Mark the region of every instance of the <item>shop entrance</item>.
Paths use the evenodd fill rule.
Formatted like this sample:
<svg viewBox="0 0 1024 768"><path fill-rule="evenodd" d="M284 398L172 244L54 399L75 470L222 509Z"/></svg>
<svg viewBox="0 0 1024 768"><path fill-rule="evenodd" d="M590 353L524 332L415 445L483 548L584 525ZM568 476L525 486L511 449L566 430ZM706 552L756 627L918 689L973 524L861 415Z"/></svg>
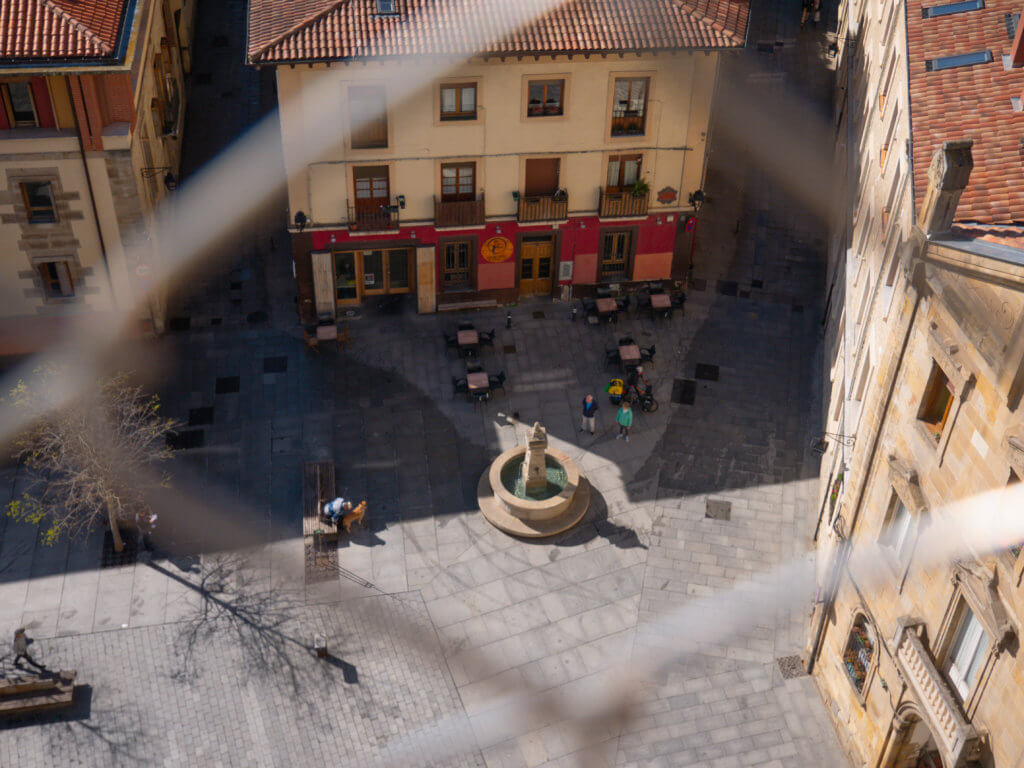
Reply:
<svg viewBox="0 0 1024 768"><path fill-rule="evenodd" d="M554 239L551 235L524 237L521 244L520 269L520 282L519 291L521 296L542 295L550 295L552 287L552 276L554 256Z"/></svg>
<svg viewBox="0 0 1024 768"><path fill-rule="evenodd" d="M337 302L343 305L360 303L365 295L397 294L410 292L412 285L412 264L413 252L410 248L348 251L334 252L335 272L335 294Z"/></svg>

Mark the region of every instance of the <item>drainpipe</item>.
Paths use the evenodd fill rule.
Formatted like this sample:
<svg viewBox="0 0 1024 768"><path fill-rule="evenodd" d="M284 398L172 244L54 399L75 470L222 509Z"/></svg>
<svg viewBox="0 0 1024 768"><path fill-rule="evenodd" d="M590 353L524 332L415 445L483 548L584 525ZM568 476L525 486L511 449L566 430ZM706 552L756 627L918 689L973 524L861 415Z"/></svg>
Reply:
<svg viewBox="0 0 1024 768"><path fill-rule="evenodd" d="M78 140L84 172L99 243L101 256L110 292L111 302L115 312L117 309L117 300L114 290L107 252L97 209L97 204L90 170L88 166L82 126L79 121L78 110L73 108L72 112L74 117L76 133ZM84 91L81 84L81 76L71 75L68 80L73 83L81 101L83 114L87 111L87 106Z"/></svg>

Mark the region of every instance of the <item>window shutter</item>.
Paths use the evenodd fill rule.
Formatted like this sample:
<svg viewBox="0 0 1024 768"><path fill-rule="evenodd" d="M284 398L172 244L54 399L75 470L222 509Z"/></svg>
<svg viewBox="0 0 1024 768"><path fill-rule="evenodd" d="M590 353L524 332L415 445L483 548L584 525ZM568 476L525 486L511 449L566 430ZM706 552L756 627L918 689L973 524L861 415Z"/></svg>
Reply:
<svg viewBox="0 0 1024 768"><path fill-rule="evenodd" d="M5 92L6 88L0 86L0 130L8 130L11 126L8 118L6 101L7 97Z"/></svg>
<svg viewBox="0 0 1024 768"><path fill-rule="evenodd" d="M45 77L35 77L31 79L31 86L37 115L40 127L51 128L56 128L56 123L52 107L48 88Z"/></svg>

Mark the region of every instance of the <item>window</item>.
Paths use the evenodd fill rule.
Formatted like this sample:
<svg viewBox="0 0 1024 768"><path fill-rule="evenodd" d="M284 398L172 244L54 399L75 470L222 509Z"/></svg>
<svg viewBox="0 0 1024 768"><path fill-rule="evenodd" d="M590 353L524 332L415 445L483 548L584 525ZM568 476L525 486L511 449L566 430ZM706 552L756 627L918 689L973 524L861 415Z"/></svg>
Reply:
<svg viewBox="0 0 1024 768"><path fill-rule="evenodd" d="M990 50L981 51L926 60L926 71L935 71L976 65L993 61L993 56Z"/></svg>
<svg viewBox="0 0 1024 768"><path fill-rule="evenodd" d="M904 562L908 553L913 527L913 519L903 502L898 496L894 495L888 521L884 534L884 543L893 550L901 562Z"/></svg>
<svg viewBox="0 0 1024 768"><path fill-rule="evenodd" d="M349 121L352 149L385 148L388 144L388 129L385 92L383 86L351 86L349 90Z"/></svg>
<svg viewBox="0 0 1024 768"><path fill-rule="evenodd" d="M448 202L474 200L475 194L475 162L463 163L441 164L441 181L442 201Z"/></svg>
<svg viewBox="0 0 1024 768"><path fill-rule="evenodd" d="M947 377L939 366L933 362L932 369L917 418L925 425L929 433L937 443L940 439L951 410L953 399L952 387Z"/></svg>
<svg viewBox="0 0 1024 768"><path fill-rule="evenodd" d="M635 79L616 79L614 86L611 135L616 136L624 136L643 135L645 131L646 108L649 83L649 78L637 78Z"/></svg>
<svg viewBox="0 0 1024 768"><path fill-rule="evenodd" d="M56 215L51 186L51 182L22 182L21 188L29 222L34 223L51 223L56 221Z"/></svg>
<svg viewBox="0 0 1024 768"><path fill-rule="evenodd" d="M641 155L623 155L609 157L606 184L608 192L620 192L633 186L639 178L642 159Z"/></svg>
<svg viewBox="0 0 1024 768"><path fill-rule="evenodd" d="M950 680L962 698L967 698L983 662L989 645L989 640L977 618L965 603L962 607L963 614L949 654L947 670Z"/></svg>
<svg viewBox="0 0 1024 768"><path fill-rule="evenodd" d="M2 91L4 106L11 127L34 127L39 125L32 88L29 82L11 82L3 85Z"/></svg>
<svg viewBox="0 0 1024 768"><path fill-rule="evenodd" d="M455 241L444 243L441 249L442 255L442 284L444 290L455 290L471 288L471 257L474 251L472 241Z"/></svg>
<svg viewBox="0 0 1024 768"><path fill-rule="evenodd" d="M160 42L161 52L155 55L153 67L156 86L155 91L155 96L151 105L154 115L154 123L159 133L165 135L174 133L178 126L178 117L180 109L180 93L178 83L174 73L172 54L170 44L167 38L162 38Z"/></svg>
<svg viewBox="0 0 1024 768"><path fill-rule="evenodd" d="M476 119L477 87L475 83L465 83L440 86L440 119L444 121L471 120Z"/></svg>
<svg viewBox="0 0 1024 768"><path fill-rule="evenodd" d="M563 102L564 80L551 80L549 81L530 81L528 89L527 117L563 115L564 107Z"/></svg>
<svg viewBox="0 0 1024 768"><path fill-rule="evenodd" d="M397 14L397 0L376 0L377 13L383 15L392 15Z"/></svg>
<svg viewBox="0 0 1024 768"><path fill-rule="evenodd" d="M614 282L626 279L628 263L631 254L632 236L631 231L619 231L615 232L606 232L602 236L598 279L603 281Z"/></svg>
<svg viewBox="0 0 1024 768"><path fill-rule="evenodd" d="M74 296L74 289L68 261L41 262L37 267L43 286L44 292L47 298L66 298Z"/></svg>
<svg viewBox="0 0 1024 768"><path fill-rule="evenodd" d="M964 2L958 2L946 5L934 6L926 8L922 8L922 18L928 18L950 15L975 10L979 10L985 8L984 0L967 0Z"/></svg>
<svg viewBox="0 0 1024 768"><path fill-rule="evenodd" d="M858 695L863 693L867 675L870 669L875 647L874 637L867 620L863 615L859 615L853 623L843 657L843 661L850 679Z"/></svg>

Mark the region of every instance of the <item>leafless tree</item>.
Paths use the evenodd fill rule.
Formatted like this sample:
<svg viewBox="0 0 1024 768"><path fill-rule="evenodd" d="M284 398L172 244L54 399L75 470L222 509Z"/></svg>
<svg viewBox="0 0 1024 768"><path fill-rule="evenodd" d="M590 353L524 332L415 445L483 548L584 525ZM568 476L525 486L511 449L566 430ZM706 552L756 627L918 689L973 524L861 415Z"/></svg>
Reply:
<svg viewBox="0 0 1024 768"><path fill-rule="evenodd" d="M116 551L124 549L118 526L150 511L146 499L149 488L140 486L140 482L170 483L168 475L151 470L173 455L165 439L180 423L161 415L159 399L132 382L127 372L103 379L92 390L69 399L56 397L61 392L63 370L58 365L38 372L31 386L21 379L6 397L8 406L27 412L29 426L13 440L13 453L28 472L29 484L24 493L7 504L8 516L42 526L44 541L52 543L64 536L73 538L86 532L96 523L108 523Z"/></svg>

